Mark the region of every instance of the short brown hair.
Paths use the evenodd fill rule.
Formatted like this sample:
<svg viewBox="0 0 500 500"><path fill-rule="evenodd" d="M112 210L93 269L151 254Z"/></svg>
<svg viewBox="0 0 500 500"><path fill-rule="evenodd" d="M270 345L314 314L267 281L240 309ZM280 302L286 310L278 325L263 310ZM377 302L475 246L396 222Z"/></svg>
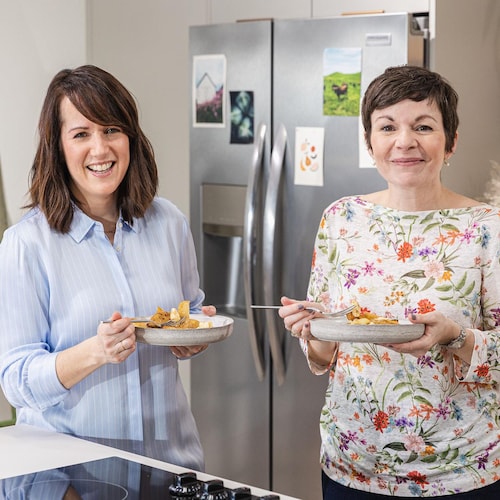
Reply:
<svg viewBox="0 0 500 500"><path fill-rule="evenodd" d="M363 97L361 113L367 146L371 150L371 134L372 130L371 121L372 113L376 110L383 109L406 99L421 101L427 99L437 104L442 116L446 139L445 144L446 152L451 152L454 144L459 122L457 110L458 100L458 94L442 76L423 67L406 65L388 68L370 83Z"/></svg>
<svg viewBox="0 0 500 500"><path fill-rule="evenodd" d="M93 122L104 126L109 125L119 126L129 138L130 156L130 164L126 174L118 189L118 207L121 211L123 218L132 224L132 217L142 217L154 198L158 185L158 173L152 145L141 129L139 123L137 106L132 95L114 76L104 70L92 65L86 65L73 69L64 69L57 73L49 85L42 108L38 124L39 142L30 174L30 184L29 193L32 201L24 208L39 206L45 215L51 228L63 233L69 231L73 216L73 203L79 204L70 191L70 177L61 144L61 130L60 103L66 96L80 113Z"/></svg>

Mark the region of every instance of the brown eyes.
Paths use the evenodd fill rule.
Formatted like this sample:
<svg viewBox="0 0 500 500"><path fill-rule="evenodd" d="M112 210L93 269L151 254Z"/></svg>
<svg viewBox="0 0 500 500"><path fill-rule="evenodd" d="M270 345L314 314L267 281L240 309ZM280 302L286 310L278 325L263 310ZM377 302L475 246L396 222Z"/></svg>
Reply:
<svg viewBox="0 0 500 500"><path fill-rule="evenodd" d="M104 135L110 135L119 133L123 133L121 129L116 127L108 127L103 130ZM82 131L77 133L72 137L76 139L88 137L90 134L86 131Z"/></svg>

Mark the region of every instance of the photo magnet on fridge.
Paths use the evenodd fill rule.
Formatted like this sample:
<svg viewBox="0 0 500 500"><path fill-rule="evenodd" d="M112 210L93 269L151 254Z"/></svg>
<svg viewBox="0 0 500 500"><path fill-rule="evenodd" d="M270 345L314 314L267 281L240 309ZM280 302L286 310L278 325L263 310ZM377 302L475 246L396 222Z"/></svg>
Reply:
<svg viewBox="0 0 500 500"><path fill-rule="evenodd" d="M360 104L361 82L361 57L362 53L361 48L328 48L324 50L323 61L323 114L327 116L358 116Z"/></svg>
<svg viewBox="0 0 500 500"><path fill-rule="evenodd" d="M193 80L192 84L193 116L193 127L225 127L225 99L226 77L226 57L223 55L200 55L193 57Z"/></svg>
<svg viewBox="0 0 500 500"><path fill-rule="evenodd" d="M252 91L230 91L230 120L231 124L230 129L230 143L235 144L252 144L254 141L254 95Z"/></svg>
<svg viewBox="0 0 500 500"><path fill-rule="evenodd" d="M295 156L294 179L294 185L324 186L323 172L324 144L324 128L316 127L297 127L295 130Z"/></svg>

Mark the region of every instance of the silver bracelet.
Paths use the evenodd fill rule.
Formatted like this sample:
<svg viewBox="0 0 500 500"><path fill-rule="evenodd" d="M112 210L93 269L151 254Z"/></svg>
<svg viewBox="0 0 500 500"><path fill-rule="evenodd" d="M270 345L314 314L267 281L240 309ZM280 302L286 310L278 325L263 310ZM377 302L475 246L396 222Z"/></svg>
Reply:
<svg viewBox="0 0 500 500"><path fill-rule="evenodd" d="M448 348L449 349L459 349L463 347L465 343L467 336L467 332L464 328L460 326L460 331L459 336L452 340L446 344L440 344L443 346Z"/></svg>

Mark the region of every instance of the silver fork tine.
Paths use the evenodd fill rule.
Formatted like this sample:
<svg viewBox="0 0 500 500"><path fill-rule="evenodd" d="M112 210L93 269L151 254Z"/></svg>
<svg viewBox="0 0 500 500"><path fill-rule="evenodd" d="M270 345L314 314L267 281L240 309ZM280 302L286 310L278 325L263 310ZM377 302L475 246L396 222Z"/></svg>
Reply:
<svg viewBox="0 0 500 500"><path fill-rule="evenodd" d="M150 323L154 324L156 328L161 328L165 326L173 327L182 325L186 321L187 317L183 317L178 320L171 320L161 323L159 323L151 319L147 318L131 318L131 323ZM113 320L102 320L101 323L111 323Z"/></svg>
<svg viewBox="0 0 500 500"><path fill-rule="evenodd" d="M324 311L318 308L312 307L308 307L304 310L314 313L320 313L326 317L332 317L341 316L346 314L352 311L355 307L355 305L354 305L342 310L334 312L330 312ZM284 305L251 305L251 308L256 309L280 309Z"/></svg>
<svg viewBox="0 0 500 500"><path fill-rule="evenodd" d="M182 317L178 320L170 320L166 322L161 323L160 325L161 327L166 326L179 326L183 324L186 320L188 318L184 317Z"/></svg>
<svg viewBox="0 0 500 500"><path fill-rule="evenodd" d="M134 317L130 318L131 323L152 323L158 326L160 325L160 324L146 317ZM104 324L113 322L113 320L108 319L106 320L102 320L101 323L105 323Z"/></svg>
<svg viewBox="0 0 500 500"><path fill-rule="evenodd" d="M345 315L350 312L356 307L354 305L342 310L334 312L330 312L324 311L313 307L309 307L305 310L315 313L317 312L321 314L326 317L334 317L341 316Z"/></svg>

